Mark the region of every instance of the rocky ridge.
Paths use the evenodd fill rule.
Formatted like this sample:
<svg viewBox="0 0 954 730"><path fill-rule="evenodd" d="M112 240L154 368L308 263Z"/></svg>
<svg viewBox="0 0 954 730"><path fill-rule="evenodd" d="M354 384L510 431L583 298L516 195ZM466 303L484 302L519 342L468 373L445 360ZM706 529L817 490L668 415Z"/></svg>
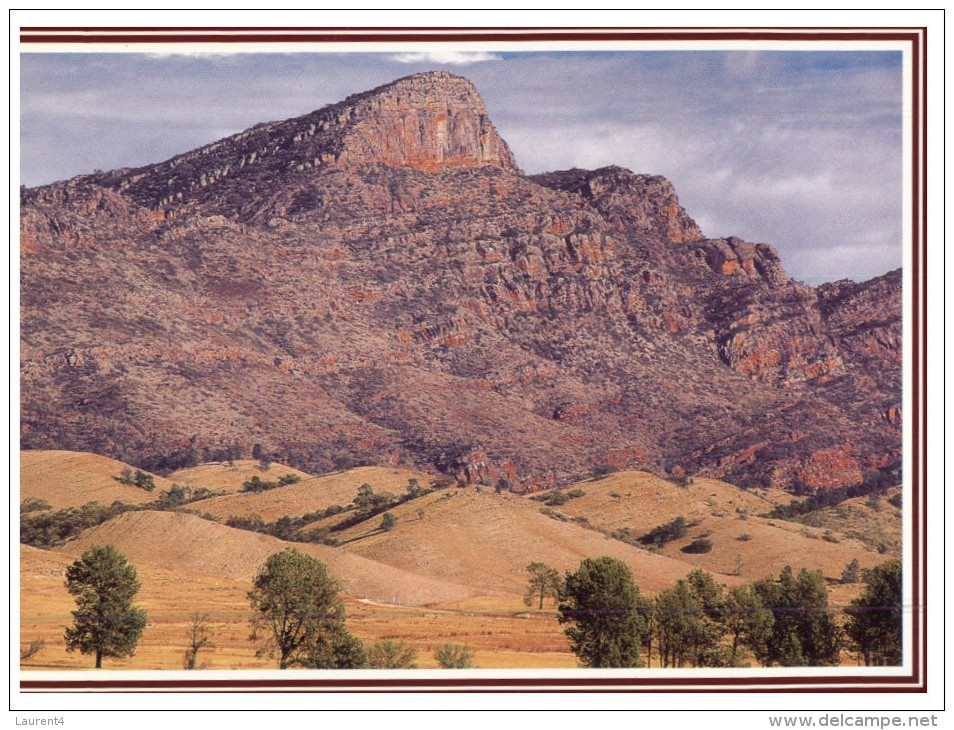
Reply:
<svg viewBox="0 0 954 730"><path fill-rule="evenodd" d="M841 486L860 482L869 471L897 469L900 458L900 271L860 284L841 282L812 289L788 278L773 247L732 238L709 240L681 206L669 181L615 167L523 177L470 82L444 72L410 76L299 118L266 124L156 165L92 175L23 192L21 200L21 373L23 445L90 450L160 469L258 448L315 471L358 463L417 464L502 488L533 489L620 467L712 474L747 484Z"/></svg>

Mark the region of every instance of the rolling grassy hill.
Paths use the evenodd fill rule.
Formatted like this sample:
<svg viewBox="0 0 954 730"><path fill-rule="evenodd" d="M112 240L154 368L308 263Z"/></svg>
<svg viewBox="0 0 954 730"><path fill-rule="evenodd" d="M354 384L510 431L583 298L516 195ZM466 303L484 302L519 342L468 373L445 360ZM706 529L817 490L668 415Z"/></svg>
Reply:
<svg viewBox="0 0 954 730"><path fill-rule="evenodd" d="M384 507L365 516L353 507L315 523L333 530L338 546L294 542L222 524L228 516L258 514L267 520L312 513L332 504L347 506L363 483L404 498L409 478L428 488L434 476L397 469L361 468L319 476L297 473L300 482L258 493L240 493L241 483L257 474L270 481L293 471L277 464L264 473L257 462L207 464L157 481L155 492L123 486L113 478L126 465L94 455L27 451L23 458L24 494L66 506L83 504L116 492L142 498L139 510L118 515L49 551L21 545L21 643L42 637L48 645L23 667L60 668L88 666L84 658L63 653L62 630L74 605L63 584L64 567L94 544L114 544L136 566L143 584L141 598L151 617L140 653L117 668L178 668L190 616L197 611L209 613L222 642L210 660L213 667L269 667L268 660L255 657L255 642L248 640L246 595L253 577L268 555L291 545L324 561L343 587L351 628L364 640L404 639L421 650L419 666L434 666L429 653L442 640L469 644L483 667L571 667L577 665L549 603L543 613L527 610L522 603L528 563L542 560L562 572L575 569L583 558L610 555L628 563L642 592L653 595L700 566L726 585L777 575L784 565L822 570L827 579L837 579L851 558L868 568L891 556L858 539L860 527L900 530L899 511L887 501L853 500L827 510L818 526L763 517L783 495L744 491L715 480L699 479L684 488L642 472L621 472L573 486L575 497L549 507L542 500L484 488L451 486ZM230 493L189 503L186 508L215 517L218 522L181 511L162 511L146 503L175 483ZM650 550L634 539L679 515L689 524L685 536ZM702 535L713 543L710 552L690 555L681 549ZM858 592L858 585L833 586L842 604ZM381 527L384 508L396 518L391 530ZM628 526L626 540L612 537Z"/></svg>

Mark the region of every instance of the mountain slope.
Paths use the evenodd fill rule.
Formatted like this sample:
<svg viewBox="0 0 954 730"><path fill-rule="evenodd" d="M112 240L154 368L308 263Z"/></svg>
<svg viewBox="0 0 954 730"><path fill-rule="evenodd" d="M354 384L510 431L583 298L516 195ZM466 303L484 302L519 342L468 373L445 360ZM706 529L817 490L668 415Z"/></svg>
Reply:
<svg viewBox="0 0 954 730"><path fill-rule="evenodd" d="M256 443L277 460L315 472L359 464L435 466L461 479L521 490L568 483L607 468L679 469L753 484L835 486L860 483L868 470L897 470L900 460L900 272L863 284L828 285L815 290L788 279L773 247L732 238L706 240L664 179L614 168L523 177L470 82L448 73L411 76L296 119L265 124L157 165L86 176L22 193L21 232L22 303L21 356L23 445L30 448L73 448L114 455L162 472L218 458L248 456Z"/></svg>

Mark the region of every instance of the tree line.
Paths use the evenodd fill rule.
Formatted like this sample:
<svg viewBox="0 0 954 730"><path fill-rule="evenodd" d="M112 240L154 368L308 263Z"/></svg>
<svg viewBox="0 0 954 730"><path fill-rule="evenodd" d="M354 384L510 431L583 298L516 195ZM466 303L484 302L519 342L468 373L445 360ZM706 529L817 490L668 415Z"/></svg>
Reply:
<svg viewBox="0 0 954 730"><path fill-rule="evenodd" d="M821 571L783 569L777 579L765 579L727 589L698 568L652 599L642 596L627 564L611 557L585 559L577 570L569 573L558 583L553 569L538 562L529 566L528 596L549 596L557 600L558 617L573 650L585 667L637 667L651 664L655 652L658 667L743 667L749 655L763 666L829 666L839 664L842 649L856 652L868 666L888 666L902 663L902 616L901 569L899 560L888 561L865 573L865 588L840 617L830 605Z"/></svg>
<svg viewBox="0 0 954 730"><path fill-rule="evenodd" d="M900 665L902 658L901 566L893 559L865 572L863 592L845 610L841 621L830 604L820 571L783 569L777 579L765 579L727 589L698 568L652 599L642 595L627 564L612 557L584 559L578 569L562 576L542 562L530 563L525 603L542 609L546 598L553 598L572 651L586 668L637 667L651 665L654 653L659 667L739 667L751 656L763 666L828 666L838 664L842 648L856 652L868 666ZM253 640L260 641L256 656L275 658L278 668L416 668L416 650L403 642L385 641L368 646L347 630L340 585L321 561L290 547L269 556L256 575L249 596ZM113 546L92 546L66 570L66 587L77 603L72 625L65 630L67 650L94 656L97 669L104 659L132 656L147 624L146 612L132 603L140 585L135 568ZM193 615L183 666L188 669L199 667L199 652L215 649L206 615ZM446 643L436 648L434 658L445 668L471 668L473 653L464 645Z"/></svg>

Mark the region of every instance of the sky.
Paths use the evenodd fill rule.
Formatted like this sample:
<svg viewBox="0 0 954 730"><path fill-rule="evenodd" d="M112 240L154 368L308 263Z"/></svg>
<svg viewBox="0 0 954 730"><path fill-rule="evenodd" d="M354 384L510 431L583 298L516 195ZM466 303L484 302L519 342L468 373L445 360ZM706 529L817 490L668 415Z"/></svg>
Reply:
<svg viewBox="0 0 954 730"><path fill-rule="evenodd" d="M862 281L902 265L902 74L901 53L865 51L676 51L568 52L190 54L23 54L20 59L20 183L32 187L90 172L155 163L260 123L297 116L414 72L446 69L474 81L493 122L526 173L617 165L642 173L663 175L673 182L682 204L709 238L731 236L775 245L790 276L811 285L844 278Z"/></svg>

